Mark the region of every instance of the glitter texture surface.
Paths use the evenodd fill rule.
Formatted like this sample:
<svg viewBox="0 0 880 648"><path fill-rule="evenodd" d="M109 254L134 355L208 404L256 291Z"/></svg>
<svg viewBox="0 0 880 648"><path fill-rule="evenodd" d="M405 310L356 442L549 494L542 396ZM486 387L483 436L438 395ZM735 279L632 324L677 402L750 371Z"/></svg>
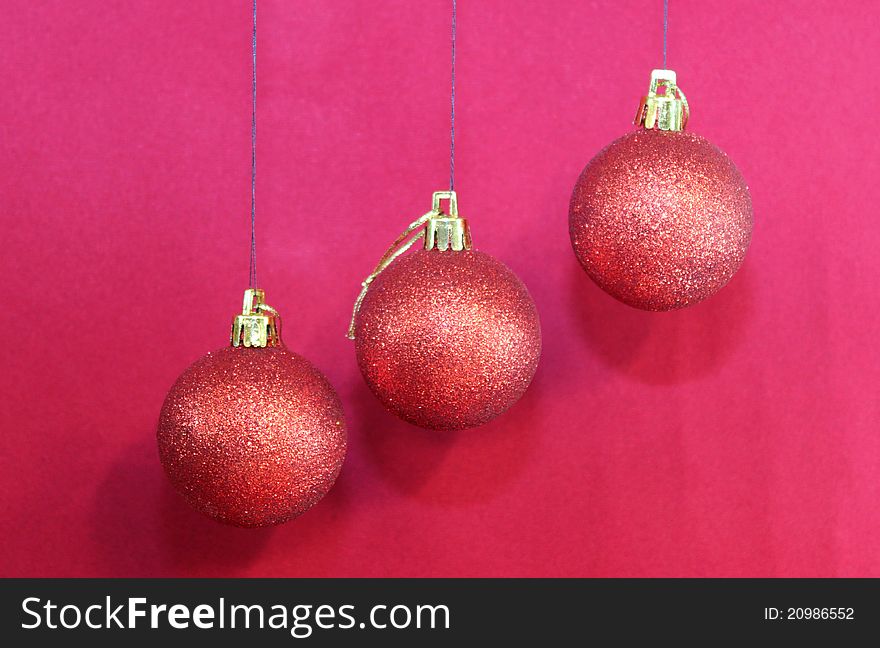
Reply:
<svg viewBox="0 0 880 648"><path fill-rule="evenodd" d="M722 151L703 138L690 133L654 131L641 129L619 138L592 159L576 182L570 205L569 223L572 246L583 268L601 288L624 303L646 310L663 311L689 306L707 298L724 286L741 266L750 242L752 229L752 206L748 189L739 171Z"/></svg>
<svg viewBox="0 0 880 648"><path fill-rule="evenodd" d="M410 423L429 429L446 430L464 429L487 423L513 405L527 389L537 367L541 349L541 333L537 310L525 286L505 264L482 252L421 250L398 259L374 280L356 319L355 338L357 359L364 378L379 400L390 410Z"/></svg>
<svg viewBox="0 0 880 648"><path fill-rule="evenodd" d="M323 375L305 359L283 347L227 348L208 354L189 367L178 379L164 401L157 435L161 461L172 483L197 509L223 522L237 526L252 527L283 523L306 511L326 494L332 486L344 461L347 440L341 400Z"/></svg>

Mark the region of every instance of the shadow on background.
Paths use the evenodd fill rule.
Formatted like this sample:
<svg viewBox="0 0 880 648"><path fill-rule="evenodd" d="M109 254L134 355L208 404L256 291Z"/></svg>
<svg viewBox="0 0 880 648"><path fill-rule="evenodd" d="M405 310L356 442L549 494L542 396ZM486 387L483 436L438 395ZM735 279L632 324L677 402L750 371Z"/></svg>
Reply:
<svg viewBox="0 0 880 648"><path fill-rule="evenodd" d="M93 534L108 573L115 576L152 576L196 573L214 567L234 574L237 569L248 565L257 557L274 529L241 529L220 524L194 510L174 489L166 479L160 463L153 435L149 434L146 440L130 445L111 467L98 491L93 517Z"/></svg>
<svg viewBox="0 0 880 648"><path fill-rule="evenodd" d="M493 421L481 427L454 432L425 430L402 421L386 410L363 383L356 386L351 395L354 445L362 449L367 462L396 490L404 495L437 505L450 507L465 506L490 499L498 494L519 475L528 461L537 439L539 420L538 412L542 387L540 367L530 387L518 403Z"/></svg>
<svg viewBox="0 0 880 648"><path fill-rule="evenodd" d="M285 553L320 543L326 550L327 538L338 536L329 531L343 523L351 489L344 468L333 489L311 509L295 520L276 527L245 529L221 524L193 509L165 478L151 433L148 439L128 447L109 470L98 492L93 515L93 536L101 556L100 575L123 576L237 576L267 553L270 537L283 537Z"/></svg>
<svg viewBox="0 0 880 648"><path fill-rule="evenodd" d="M727 286L703 302L681 310L658 313L638 310L616 300L597 287L576 262L571 264L571 302L583 341L608 365L642 382L650 384L676 384L696 379L715 371L740 343L753 310L752 287L748 260Z"/></svg>

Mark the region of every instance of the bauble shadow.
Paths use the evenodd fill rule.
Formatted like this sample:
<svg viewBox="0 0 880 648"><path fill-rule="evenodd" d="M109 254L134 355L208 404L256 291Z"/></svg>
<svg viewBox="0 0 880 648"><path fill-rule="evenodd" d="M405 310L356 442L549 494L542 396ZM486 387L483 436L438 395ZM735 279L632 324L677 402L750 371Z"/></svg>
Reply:
<svg viewBox="0 0 880 648"><path fill-rule="evenodd" d="M274 529L241 529L220 524L194 510L168 483L160 464L153 434L145 434L145 440L129 446L109 470L98 493L93 516L94 537L101 547L109 576L158 576L193 575L203 570L220 567L234 575L237 569L248 565L259 553Z"/></svg>
<svg viewBox="0 0 880 648"><path fill-rule="evenodd" d="M453 432L426 430L406 423L384 409L365 384L356 385L351 398L352 418L357 422L351 433L356 436L355 442L381 476L399 492L424 502L444 507L474 506L493 498L518 476L527 463L540 432L538 413L541 389L541 366L530 387L518 403L493 421L477 428Z"/></svg>
<svg viewBox="0 0 880 648"><path fill-rule="evenodd" d="M571 301L582 339L607 365L644 383L661 385L681 383L697 379L718 369L741 341L753 308L750 273L748 260L726 287L703 302L680 310L665 312L649 312L633 308L616 300L597 287L573 258L571 264Z"/></svg>
<svg viewBox="0 0 880 648"><path fill-rule="evenodd" d="M145 440L129 446L108 471L99 489L93 512L93 536L101 549L102 563L99 575L110 576L236 576L257 560L274 534L285 534L285 547L310 544L319 535L318 541L325 542L328 536L327 527L338 523L343 516L349 490L344 469L330 493L299 518L278 527L243 529L218 523L192 508L167 480L160 464L153 434L145 434ZM295 532L281 531L293 528Z"/></svg>

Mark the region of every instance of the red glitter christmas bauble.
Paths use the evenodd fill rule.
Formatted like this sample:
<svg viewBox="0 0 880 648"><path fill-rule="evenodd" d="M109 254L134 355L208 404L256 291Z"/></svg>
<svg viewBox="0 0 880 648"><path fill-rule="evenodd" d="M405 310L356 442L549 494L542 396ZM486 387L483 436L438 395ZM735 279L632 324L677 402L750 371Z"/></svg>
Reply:
<svg viewBox="0 0 880 648"><path fill-rule="evenodd" d="M354 321L357 361L366 382L384 406L405 420L426 429L457 430L486 424L513 405L524 393L536 371L541 349L540 325L537 310L526 288L510 269L489 255L476 251L422 250L400 257L375 278Z"/></svg>
<svg viewBox="0 0 880 648"><path fill-rule="evenodd" d="M705 139L687 132L639 129L616 140L591 160L575 185L570 205L569 221L571 241L577 257L589 276L605 291L628 305L647 310L662 311L693 305L720 290L741 266L750 242L752 229L752 203L744 179L726 154Z"/></svg>
<svg viewBox="0 0 880 648"><path fill-rule="evenodd" d="M197 509L222 522L246 528L284 523L306 511L328 492L340 471L346 452L346 435L342 405L335 391L320 372L302 357L281 346L261 348L228 347L206 355L187 369L174 384L163 405L158 431L160 459L172 483Z"/></svg>

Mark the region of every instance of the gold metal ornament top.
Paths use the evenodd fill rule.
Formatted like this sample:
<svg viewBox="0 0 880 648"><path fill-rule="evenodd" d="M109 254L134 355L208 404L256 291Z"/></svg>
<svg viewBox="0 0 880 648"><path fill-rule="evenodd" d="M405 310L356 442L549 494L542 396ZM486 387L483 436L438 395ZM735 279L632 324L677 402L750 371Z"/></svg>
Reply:
<svg viewBox="0 0 880 648"><path fill-rule="evenodd" d="M651 80L648 94L642 98L633 124L649 129L657 129L667 131L683 131L689 118L689 108L685 95L677 85L675 71L663 69L654 69L651 74Z"/></svg>
<svg viewBox="0 0 880 648"><path fill-rule="evenodd" d="M452 191L439 191L433 193L431 215L426 224L424 250L436 249L443 251L450 249L457 251L471 248L470 232L467 220L459 216L456 193ZM442 211L442 200L448 200L448 214Z"/></svg>
<svg viewBox="0 0 880 648"><path fill-rule="evenodd" d="M395 259L408 250L418 241L424 237L424 249L428 250L435 249L442 252L450 250L455 251L470 250L472 246L470 231L467 220L459 216L456 192L452 191L438 191L433 193L431 210L409 225L403 233L395 240L382 257L371 274L362 283L362 289L355 303L347 335L348 339L355 340L355 322L358 312L371 284ZM448 211L444 211L442 206L443 200L448 201Z"/></svg>
<svg viewBox="0 0 880 648"><path fill-rule="evenodd" d="M281 324L281 319L276 310L265 303L263 289L250 288L245 291L242 309L242 313L234 317L232 326L231 343L233 347L243 346L260 348L270 346L279 346L281 342L280 334Z"/></svg>

